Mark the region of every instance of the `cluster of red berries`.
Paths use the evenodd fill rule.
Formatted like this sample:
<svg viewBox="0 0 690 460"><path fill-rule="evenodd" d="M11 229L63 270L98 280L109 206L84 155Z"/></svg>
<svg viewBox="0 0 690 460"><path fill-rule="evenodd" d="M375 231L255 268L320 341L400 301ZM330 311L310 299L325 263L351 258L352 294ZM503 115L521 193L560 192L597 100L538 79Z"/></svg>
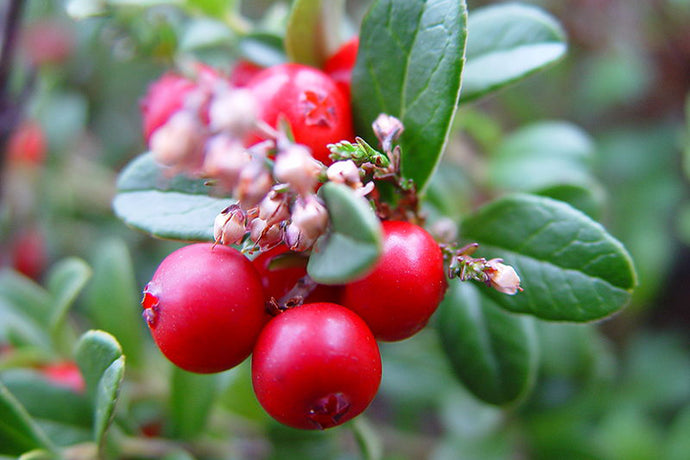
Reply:
<svg viewBox="0 0 690 460"><path fill-rule="evenodd" d="M284 245L263 254L251 261L234 248L208 243L191 244L172 253L163 261L144 290L144 315L156 343L165 356L181 368L198 373L218 372L234 367L252 354L252 381L258 400L269 414L286 425L304 429L324 429L344 423L364 411L376 395L381 377L381 360L376 340L393 341L408 338L424 327L442 299L446 288L442 251L433 238L419 226L404 221L385 221L383 253L373 270L363 278L342 286L317 286L300 305L272 312L268 306L287 294L306 274L305 268L294 263L301 255L286 252ZM281 257L290 263L279 264Z"/></svg>

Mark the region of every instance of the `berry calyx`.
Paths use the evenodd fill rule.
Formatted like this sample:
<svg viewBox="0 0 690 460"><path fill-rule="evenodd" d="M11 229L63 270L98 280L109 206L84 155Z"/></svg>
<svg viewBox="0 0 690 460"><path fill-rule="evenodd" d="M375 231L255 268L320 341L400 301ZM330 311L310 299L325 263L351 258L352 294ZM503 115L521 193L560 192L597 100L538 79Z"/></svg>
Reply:
<svg viewBox="0 0 690 460"><path fill-rule="evenodd" d="M433 237L421 227L405 221L384 221L383 226L384 239L382 255L372 271L364 278L346 285L343 292L343 305L351 309L365 320L378 340L399 341L412 336L425 326L443 298L447 286L443 262L443 254Z"/></svg>
<svg viewBox="0 0 690 460"><path fill-rule="evenodd" d="M262 332L255 347L252 359L252 382L258 400L264 409L279 422L295 428L306 429L326 429L342 424L358 415L368 407L377 392L381 377L381 362L379 350L374 338L364 321L351 311L339 305L330 303L312 303L288 309L272 319Z"/></svg>
<svg viewBox="0 0 690 460"><path fill-rule="evenodd" d="M196 243L178 249L164 259L145 288L142 303L144 317L155 341L163 354L176 365L191 372L204 373L218 372L232 368L248 357L261 330L270 317L265 311L263 290L259 276L249 260L234 248L206 243Z"/></svg>

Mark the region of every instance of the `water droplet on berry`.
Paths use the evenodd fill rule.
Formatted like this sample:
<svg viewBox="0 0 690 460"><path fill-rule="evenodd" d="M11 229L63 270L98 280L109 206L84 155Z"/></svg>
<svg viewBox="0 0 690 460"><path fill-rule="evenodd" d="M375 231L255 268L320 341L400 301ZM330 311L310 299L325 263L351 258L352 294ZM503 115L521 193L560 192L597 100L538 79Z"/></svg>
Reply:
<svg viewBox="0 0 690 460"><path fill-rule="evenodd" d="M326 429L338 425L343 417L348 411L350 407L350 403L343 393L336 393L330 394L318 400L309 411L308 417L314 425L320 429Z"/></svg>
<svg viewBox="0 0 690 460"><path fill-rule="evenodd" d="M147 284L144 290L144 295L141 303L144 310L142 315L146 321L149 327L154 328L157 322L159 309L159 301L158 297L150 292L150 284Z"/></svg>

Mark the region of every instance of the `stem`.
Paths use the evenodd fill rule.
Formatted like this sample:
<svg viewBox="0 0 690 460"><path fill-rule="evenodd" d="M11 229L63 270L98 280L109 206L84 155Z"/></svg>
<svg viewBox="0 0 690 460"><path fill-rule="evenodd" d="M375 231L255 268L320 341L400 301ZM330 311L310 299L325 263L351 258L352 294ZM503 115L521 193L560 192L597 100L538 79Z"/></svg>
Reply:
<svg viewBox="0 0 690 460"><path fill-rule="evenodd" d="M308 274L298 280L291 290L287 292L284 296L277 300L274 298L267 302L267 308L270 313L275 316L279 313L288 309L300 306L304 301L318 285Z"/></svg>

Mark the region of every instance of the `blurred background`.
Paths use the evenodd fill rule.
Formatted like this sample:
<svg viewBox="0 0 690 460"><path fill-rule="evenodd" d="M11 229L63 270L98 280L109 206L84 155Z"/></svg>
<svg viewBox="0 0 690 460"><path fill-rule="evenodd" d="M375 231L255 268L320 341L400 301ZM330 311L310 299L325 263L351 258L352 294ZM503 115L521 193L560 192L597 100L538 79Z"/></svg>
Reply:
<svg viewBox="0 0 690 460"><path fill-rule="evenodd" d="M491 155L505 139L526 125L556 120L575 125L594 154L591 171L598 181L594 193L600 205L593 214L632 253L640 281L632 302L623 312L599 324L579 326L543 323L539 328L541 363L535 390L519 406L501 409L477 401L453 378L432 328L402 343L383 346L385 381L364 422L377 439L368 441L346 427L324 433L302 433L271 423L252 398L247 366L228 372L213 387L218 396L204 435L230 449L227 458L359 458L358 440L391 459L518 458L690 459L690 401L690 205L688 190L690 143L687 114L690 75L690 0L556 0L524 2L542 7L561 22L569 38L569 55L556 65L494 95L460 107L448 156L471 161L465 174L487 172L475 164L483 158L489 166ZM280 40L289 6L286 2L246 1L237 5L230 20L219 21L214 1L101 0L24 1L14 38L3 43L3 58L13 54L0 70L0 143L3 152L0 209L0 347L7 343L12 314L11 286L30 282L43 287L51 267L68 256L81 258L93 271L85 292L77 298L70 321L76 331L95 326L112 331L135 355L127 375L132 393L155 394L150 398L127 397L119 409L131 420L121 431L131 437L145 428L172 439L195 439L201 428L185 432L165 399L170 389L153 372L174 372L156 356L142 322L111 327L113 314L103 313L109 303L130 311L137 322L139 293L161 259L181 243L157 240L126 227L111 212L117 174L129 161L145 150L138 103L152 81L174 66L196 58L228 71L241 56L267 66L280 60ZM69 355L69 351L56 351L56 356L17 353L0 351L0 380L11 370ZM343 39L354 33L369 1L347 1L349 19L342 31ZM459 196L460 209L477 203L478 196ZM470 17L474 9L498 2L468 1ZM216 454L197 450L197 458L214 458ZM0 10L9 10L11 0L3 0ZM69 440L80 440L76 429ZM499 193L485 185L485 193Z"/></svg>

